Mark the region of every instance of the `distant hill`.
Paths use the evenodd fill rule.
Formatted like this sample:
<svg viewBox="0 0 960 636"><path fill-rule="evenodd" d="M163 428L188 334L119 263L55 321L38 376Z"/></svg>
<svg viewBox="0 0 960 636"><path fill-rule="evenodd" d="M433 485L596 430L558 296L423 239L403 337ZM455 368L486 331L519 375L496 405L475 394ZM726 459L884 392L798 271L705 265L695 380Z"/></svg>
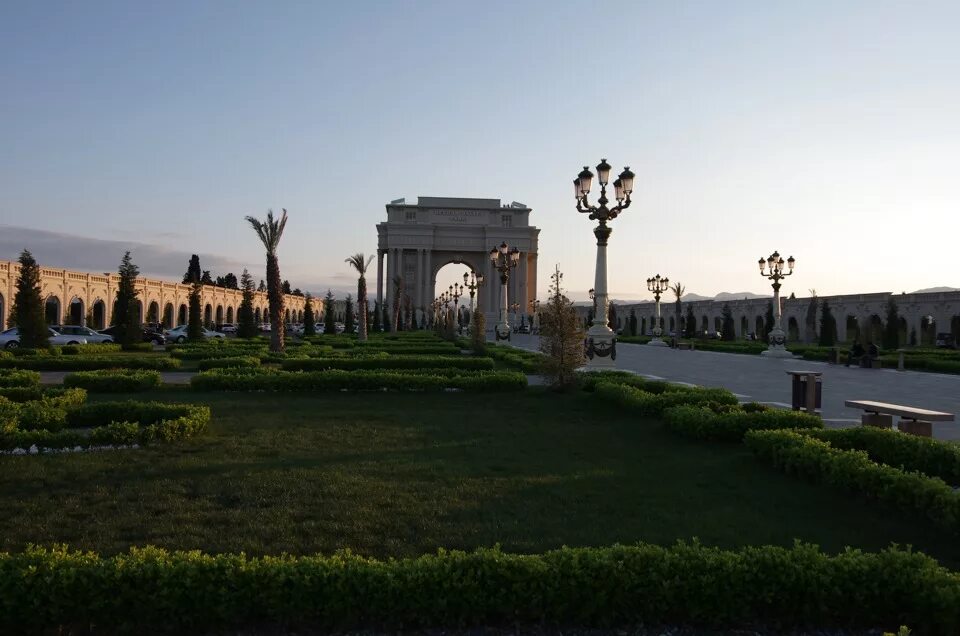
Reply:
<svg viewBox="0 0 960 636"><path fill-rule="evenodd" d="M769 296L765 295L757 294L750 292L740 292L736 293L722 292L714 296L713 300L719 301L740 300L744 299L765 298Z"/></svg>
<svg viewBox="0 0 960 636"><path fill-rule="evenodd" d="M945 286L941 286L939 287L935 287L917 290L911 293L934 293L945 292L960 291L960 288L949 287Z"/></svg>

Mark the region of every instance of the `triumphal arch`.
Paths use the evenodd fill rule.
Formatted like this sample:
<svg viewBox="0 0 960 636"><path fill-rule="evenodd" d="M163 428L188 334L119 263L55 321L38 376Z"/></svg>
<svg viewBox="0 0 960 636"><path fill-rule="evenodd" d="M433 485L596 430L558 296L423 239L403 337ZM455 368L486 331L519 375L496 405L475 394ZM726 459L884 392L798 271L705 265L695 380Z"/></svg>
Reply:
<svg viewBox="0 0 960 636"><path fill-rule="evenodd" d="M381 306L393 307L394 277L398 275L403 279L403 294L408 297L419 316L425 315L440 290L435 289L438 270L450 263L461 263L484 275L485 283L478 293L479 309L484 312L488 325L493 325L500 308L500 282L489 257L490 250L504 242L520 251L519 265L511 272L508 288L508 305L519 304L521 314L532 314L531 303L537 295L537 254L539 229L529 224L530 207L518 202L503 205L499 199L419 197L416 203L408 203L401 198L386 205L387 220L378 224L377 299Z"/></svg>

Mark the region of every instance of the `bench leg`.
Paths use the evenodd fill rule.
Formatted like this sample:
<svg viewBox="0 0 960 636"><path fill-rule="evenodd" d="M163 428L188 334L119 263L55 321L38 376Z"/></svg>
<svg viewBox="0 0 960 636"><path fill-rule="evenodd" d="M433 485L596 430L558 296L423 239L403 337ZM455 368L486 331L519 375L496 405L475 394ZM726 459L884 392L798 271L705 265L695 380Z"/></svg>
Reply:
<svg viewBox="0 0 960 636"><path fill-rule="evenodd" d="M879 413L864 413L862 416L862 425L867 426L872 426L880 428L893 428L893 416Z"/></svg>
<svg viewBox="0 0 960 636"><path fill-rule="evenodd" d="M923 437L932 437L932 422L912 420L901 418L899 424L899 430L905 433Z"/></svg>

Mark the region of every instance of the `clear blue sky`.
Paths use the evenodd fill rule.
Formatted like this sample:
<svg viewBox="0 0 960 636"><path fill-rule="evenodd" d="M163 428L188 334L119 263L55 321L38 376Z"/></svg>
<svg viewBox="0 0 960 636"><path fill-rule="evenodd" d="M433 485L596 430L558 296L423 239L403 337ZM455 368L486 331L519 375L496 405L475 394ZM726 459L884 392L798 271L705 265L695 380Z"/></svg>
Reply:
<svg viewBox="0 0 960 636"><path fill-rule="evenodd" d="M531 219L542 229L540 296L545 296L547 272L558 262L575 297L593 285L594 246L588 220L574 211L569 184L581 166L607 156L617 169L628 163L638 175L636 203L612 225L609 288L617 298L645 297L644 278L659 272L699 293L768 290L754 263L775 249L798 258L798 269L786 291L832 293L905 290L960 283L955 251L960 209L960 3L954 2L325 2L1 3L0 8L0 208L1 258L16 258L10 245L35 235L17 229L47 230L107 241L96 255L109 270L119 261L118 244L171 255L172 265L146 267L160 273L186 270L185 254L197 251L213 270L247 264L262 270L262 251L242 218L285 206L291 217L280 251L282 275L305 289L349 288L353 279L342 259L355 251L374 253L385 202L402 196L474 196L523 201L535 209ZM72 249L65 237L61 249L38 254L50 265Z"/></svg>

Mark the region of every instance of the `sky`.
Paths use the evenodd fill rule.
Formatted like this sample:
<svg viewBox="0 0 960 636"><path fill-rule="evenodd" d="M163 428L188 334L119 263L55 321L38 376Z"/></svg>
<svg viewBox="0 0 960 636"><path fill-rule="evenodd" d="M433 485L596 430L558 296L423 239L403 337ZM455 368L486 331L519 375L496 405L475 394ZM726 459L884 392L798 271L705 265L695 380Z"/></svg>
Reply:
<svg viewBox="0 0 960 636"><path fill-rule="evenodd" d="M770 291L755 262L775 250L798 259L784 292L835 294L960 286L955 254L960 208L960 37L960 2L946 1L664 2L416 2L16 2L0 0L0 259L15 259L21 247L31 248L43 265L112 270L128 248L146 273L179 279L192 252L215 275L246 267L262 278L264 252L243 217L286 208L290 217L279 251L282 276L305 291L356 289L345 258L356 252L376 253L376 223L385 219L385 204L400 197L459 196L521 201L533 208L530 221L541 228L539 297L546 297L548 272L559 263L569 295L581 300L594 282L595 245L589 219L575 211L569 185L581 168L607 158L617 171L628 164L637 175L633 206L612 222L608 287L613 298L646 299L645 279L659 272L698 294ZM459 271L444 270L438 284L450 282Z"/></svg>

